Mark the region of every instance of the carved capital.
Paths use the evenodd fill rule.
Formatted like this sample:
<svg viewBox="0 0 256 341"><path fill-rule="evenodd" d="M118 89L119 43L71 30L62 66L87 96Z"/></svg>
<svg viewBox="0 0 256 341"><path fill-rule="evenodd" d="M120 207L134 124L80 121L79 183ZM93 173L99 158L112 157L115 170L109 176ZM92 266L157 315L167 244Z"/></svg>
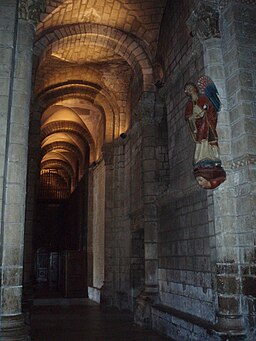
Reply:
<svg viewBox="0 0 256 341"><path fill-rule="evenodd" d="M219 15L218 11L213 8L212 7L201 2L199 2L187 21L187 25L191 32L192 37L196 37L202 42L207 39L212 38L220 38L219 23Z"/></svg>
<svg viewBox="0 0 256 341"><path fill-rule="evenodd" d="M39 22L40 18L40 13L44 11L46 6L45 1L46 0L19 0L19 19L23 19L28 21L35 25Z"/></svg>
<svg viewBox="0 0 256 341"><path fill-rule="evenodd" d="M256 0L235 0L234 2L239 4L254 5L256 4ZM232 4L232 2L228 0L220 0L219 6L221 10L222 9L223 9L230 4Z"/></svg>

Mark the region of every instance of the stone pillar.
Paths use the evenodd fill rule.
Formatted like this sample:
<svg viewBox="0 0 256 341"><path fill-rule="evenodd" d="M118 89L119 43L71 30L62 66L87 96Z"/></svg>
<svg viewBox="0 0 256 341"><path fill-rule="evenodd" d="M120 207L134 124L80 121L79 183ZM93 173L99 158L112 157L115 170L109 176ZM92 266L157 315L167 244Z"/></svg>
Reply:
<svg viewBox="0 0 256 341"><path fill-rule="evenodd" d="M94 164L93 164L89 166L88 183L88 214L87 235L87 281L88 287L93 287L93 178ZM91 299L90 294L90 288L89 291L89 296Z"/></svg>
<svg viewBox="0 0 256 341"><path fill-rule="evenodd" d="M21 308L22 294L23 256L24 234L27 157L29 114L31 87L32 59L32 51L34 32L34 28L33 24L35 17L38 2L26 1L15 2L13 1L3 1L0 5L10 4L9 12L6 7L4 12L16 15L13 28L11 30L13 38L12 45L7 46L11 54L11 69L9 81L9 85L8 104L4 113L7 118L5 137L6 144L5 149L5 155L3 167L3 199L1 221L2 253L1 258L2 273L1 300L1 340L5 340L20 341L29 339L27 329L25 326ZM6 19L6 27L9 28L9 23ZM7 31L7 36L10 32Z"/></svg>
<svg viewBox="0 0 256 341"><path fill-rule="evenodd" d="M24 246L24 260L23 283L23 310L29 311L29 309L33 295L33 287L35 275L34 271L35 251L33 248L33 231L34 217L36 206L36 201L37 197L40 173L40 125L41 124L40 120L41 112L32 112L29 125L28 159L27 163L28 167L27 174L27 193L26 202L25 223Z"/></svg>
<svg viewBox="0 0 256 341"><path fill-rule="evenodd" d="M105 269L104 276L104 283L101 289L100 301L103 307L108 307L113 305L114 289L114 269L113 244L114 223L113 220L114 203L113 182L113 176L114 170L113 161L114 151L113 144L112 143L104 145L103 150L103 157L105 165L105 250L104 265Z"/></svg>
<svg viewBox="0 0 256 341"><path fill-rule="evenodd" d="M208 193L208 207L211 238L211 248L212 260L216 265L216 284L217 295L216 318L217 322L215 326L216 332L221 335L232 335L232 337L242 337L244 333L243 319L241 313L240 296L239 261L239 253L236 247L235 229L236 229L235 223L237 214L234 193L234 181L232 173L228 163L231 157L231 129L227 104L227 99L225 77L225 65L223 61L222 46L222 39L216 38L211 38L203 41L205 73L213 79L218 89L221 98L222 108L218 116L218 125L217 129L218 133L221 159L227 174L227 181L223 184L212 193Z"/></svg>
<svg viewBox="0 0 256 341"><path fill-rule="evenodd" d="M155 116L155 108L156 102L155 93L144 93L144 94L136 110L138 114L141 126L142 144L142 190L143 212L144 238L145 262L145 285L144 290L137 299L137 303L135 313L135 320L137 324L149 327L151 326L151 305L158 302L158 251L157 228L157 207L156 203L157 191L156 173L157 171L156 148L156 138L157 124Z"/></svg>
<svg viewBox="0 0 256 341"><path fill-rule="evenodd" d="M223 58L225 68L227 99L231 132L231 157L228 161L227 166L230 170L229 182L230 186L230 198L231 204L228 208L232 214L233 218L230 224L229 240L233 241L233 252L238 262L229 264L227 270L223 269L223 282L222 287L225 291L229 281L234 289L223 300L225 312L233 310L235 316L240 322L240 332L245 333L248 340L254 340L256 336L256 294L255 287L256 283L255 268L256 257L255 250L256 233L255 228L255 215L256 197L255 193L256 177L256 138L255 100L256 94L255 38L256 16L256 1L221 1L222 8L220 19L220 23L223 34L222 38ZM229 275L230 268L233 273ZM231 247L228 254L231 254ZM227 258L232 261L231 257Z"/></svg>

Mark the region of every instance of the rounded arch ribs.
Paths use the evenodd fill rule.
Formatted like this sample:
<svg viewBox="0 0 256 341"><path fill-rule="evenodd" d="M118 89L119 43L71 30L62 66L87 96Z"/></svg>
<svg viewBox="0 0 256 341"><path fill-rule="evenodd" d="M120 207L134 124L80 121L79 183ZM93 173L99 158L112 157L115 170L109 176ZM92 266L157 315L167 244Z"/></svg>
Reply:
<svg viewBox="0 0 256 341"><path fill-rule="evenodd" d="M41 132L41 140L43 140L48 136L55 133L60 132L71 132L77 134L85 143L89 143L89 144L94 142L91 136L89 131L78 123L73 121L61 120L57 120L59 121L55 121L47 123L42 127Z"/></svg>
<svg viewBox="0 0 256 341"><path fill-rule="evenodd" d="M41 170L43 169L58 168L62 169L68 174L71 179L74 179L75 174L74 173L72 166L66 161L55 159L49 159L51 160L46 160L41 162Z"/></svg>
<svg viewBox="0 0 256 341"><path fill-rule="evenodd" d="M74 154L79 161L80 165L82 165L83 156L81 150L75 145L65 141L55 141L57 142L52 142L42 147L41 150L42 157L46 155L48 153L55 150L62 149L72 153L73 154Z"/></svg>
<svg viewBox="0 0 256 341"><path fill-rule="evenodd" d="M40 102L41 112L45 111L48 107L62 100L69 98L78 98L87 100L94 105L100 110L102 114L106 124L105 133L105 139L107 143L118 137L122 130L124 130L124 126L120 126L119 107L116 100L114 96L104 89L96 84L82 81L72 80L63 85L63 83L52 86L47 89L49 91L43 91L38 94L38 102ZM115 133L114 127L117 127L117 131Z"/></svg>
<svg viewBox="0 0 256 341"><path fill-rule="evenodd" d="M105 47L120 55L131 67L138 77L138 78L142 78L143 84L143 91L154 90L153 81L152 59L149 52L144 45L139 39L130 34L125 33L125 32L112 27L96 24L80 23L78 24L69 24L61 27L56 27L48 31L42 33L35 42L34 49L34 54L40 58L39 64L45 60L58 48L67 43L72 47L71 44L74 43L74 39L68 39L78 35L86 38L84 39L93 37L93 43L96 45Z"/></svg>

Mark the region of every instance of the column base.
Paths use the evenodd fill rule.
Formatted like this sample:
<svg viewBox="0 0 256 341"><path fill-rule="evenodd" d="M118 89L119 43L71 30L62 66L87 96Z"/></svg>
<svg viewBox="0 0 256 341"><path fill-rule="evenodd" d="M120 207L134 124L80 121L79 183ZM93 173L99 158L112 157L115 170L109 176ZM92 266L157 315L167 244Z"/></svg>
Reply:
<svg viewBox="0 0 256 341"><path fill-rule="evenodd" d="M100 304L102 309L107 308L112 306L113 304L113 294L112 283L110 282L105 281L104 280L103 285L100 289Z"/></svg>
<svg viewBox="0 0 256 341"><path fill-rule="evenodd" d="M24 319L26 325L30 325L31 321L30 320L31 316L31 312L33 304L34 294L34 288L32 285L28 285L24 284L23 290L22 301L22 308Z"/></svg>
<svg viewBox="0 0 256 341"><path fill-rule="evenodd" d="M218 323L214 326L214 330L219 336L223 336L226 341L226 337L229 337L229 340L240 341L245 340L243 341L247 340L246 331L244 328L244 323L243 319L241 315L226 315L218 314Z"/></svg>
<svg viewBox="0 0 256 341"><path fill-rule="evenodd" d="M20 315L10 316L2 316L1 319L0 341L30 341L31 339L29 334L29 328L25 323L23 314L18 314Z"/></svg>
<svg viewBox="0 0 256 341"><path fill-rule="evenodd" d="M158 292L149 292L145 288L145 291L140 294L137 298L136 300L136 304L134 314L134 322L140 326L144 327L145 328L151 328L152 324L151 309L152 305L157 304L159 299Z"/></svg>

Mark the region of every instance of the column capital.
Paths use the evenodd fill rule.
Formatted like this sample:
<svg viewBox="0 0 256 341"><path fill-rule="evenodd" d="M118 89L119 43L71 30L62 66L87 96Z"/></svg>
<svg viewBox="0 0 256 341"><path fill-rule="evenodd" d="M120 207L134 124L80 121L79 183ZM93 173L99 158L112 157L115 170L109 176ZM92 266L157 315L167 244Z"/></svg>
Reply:
<svg viewBox="0 0 256 341"><path fill-rule="evenodd" d="M40 13L44 10L46 6L45 4L45 0L19 0L19 10L18 15L19 19L23 19L26 20L36 26L40 19Z"/></svg>
<svg viewBox="0 0 256 341"><path fill-rule="evenodd" d="M206 4L202 1L199 1L196 7L188 19L186 23L189 29L190 29L190 33L192 37L197 37L201 43L205 40L211 38L220 38L219 23L219 14L218 10Z"/></svg>
<svg viewBox="0 0 256 341"><path fill-rule="evenodd" d="M251 1L243 0L232 0L234 1L226 0L220 0L219 5L220 9L222 9L233 3L242 4L250 5L254 5L256 4L256 0L249 0Z"/></svg>

